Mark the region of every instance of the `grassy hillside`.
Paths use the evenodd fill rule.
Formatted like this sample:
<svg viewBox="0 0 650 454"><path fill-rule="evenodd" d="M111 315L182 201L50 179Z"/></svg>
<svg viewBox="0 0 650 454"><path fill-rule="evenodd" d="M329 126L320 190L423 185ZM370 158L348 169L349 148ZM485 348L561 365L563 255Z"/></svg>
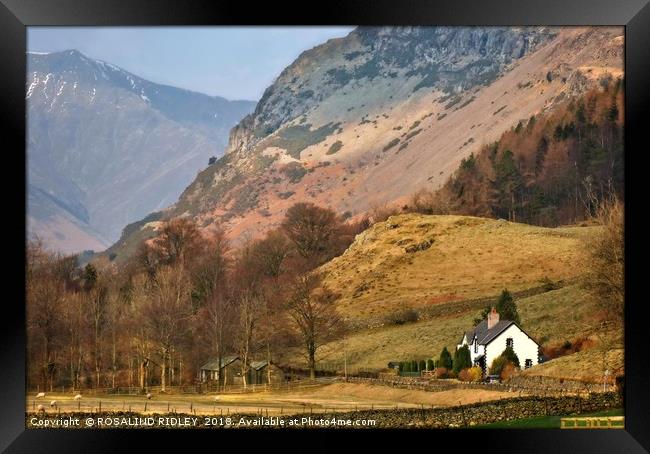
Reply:
<svg viewBox="0 0 650 454"><path fill-rule="evenodd" d="M477 217L406 214L391 217L385 222L378 223L360 235L346 252L322 267L326 274L326 284L341 293L338 309L351 322L368 322L380 320L388 315L405 309L430 310L433 306L475 298L496 296L504 287L516 292L538 286L545 278L553 281L576 278L584 271L585 242L600 227L579 227L545 228Z"/></svg>
<svg viewBox="0 0 650 454"><path fill-rule="evenodd" d="M602 376L603 351L610 350L606 355L607 367L614 371L623 367L623 350L615 347L622 347L622 329L618 336L600 332L601 321L596 303L588 296L578 283L516 301L524 330L544 346L561 344L582 337L589 337L592 342L591 348L570 355L559 357L524 373L532 375L542 375L568 378L591 379ZM342 340L330 344L324 348L321 354L321 367L343 367L346 350L348 369L382 369L390 360L407 360L437 357L444 346L453 351L463 332L471 327L478 311L470 310L425 321L358 331ZM291 361L300 361L296 355Z"/></svg>
<svg viewBox="0 0 650 454"><path fill-rule="evenodd" d="M495 302L502 289L507 287L515 296L523 329L545 348L583 341L585 346L581 351L554 359L525 373L570 378L592 379L602 375L603 352L607 350L606 363L612 371L623 366L622 330L602 332L603 313L579 282L584 271L588 241L601 227L596 226L582 227L545 228L475 217L406 214L392 217L360 234L344 254L323 266L327 285L341 294L337 308L353 328L345 339L326 345L319 354L320 368L343 370L345 355L349 369L383 369L389 361L436 358L444 346L453 351L463 332L470 328L481 309ZM290 352L283 360L298 365L301 359ZM411 311L411 318L399 315Z"/></svg>

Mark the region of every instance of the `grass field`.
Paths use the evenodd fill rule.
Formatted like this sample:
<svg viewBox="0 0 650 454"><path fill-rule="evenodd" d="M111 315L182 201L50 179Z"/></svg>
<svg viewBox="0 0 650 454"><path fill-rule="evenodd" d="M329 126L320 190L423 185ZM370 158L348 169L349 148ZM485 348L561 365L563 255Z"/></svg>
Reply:
<svg viewBox="0 0 650 454"><path fill-rule="evenodd" d="M593 379L602 377L604 350L622 346L622 330L604 334L600 329L601 320L597 306L587 295L578 283L563 288L526 298L517 301L523 329L540 343L554 345L560 344L567 340L572 341L578 337L590 337L593 341L592 348L553 360L524 372L531 375L545 375L563 378ZM324 346L319 353L319 367L343 369L346 355L348 370L385 368L388 362L437 357L444 346L453 351L463 332L471 327L478 311L468 311L424 321L357 331L343 339ZM623 368L623 349L615 349L606 352L607 367L613 371ZM287 362L300 365L301 358L296 354L287 357Z"/></svg>
<svg viewBox="0 0 650 454"><path fill-rule="evenodd" d="M371 409L419 408L423 405L430 407L444 407L514 397L513 393L488 390L451 390L436 392L391 388L386 386L351 383L333 383L301 390L281 391L266 391L251 393L190 395L192 394L156 395L149 401L144 396L112 395L100 395L83 397L80 402L74 401L72 394L47 394L46 399L36 399L32 396L27 396L26 411L34 411L39 404L43 404L47 414L55 414L59 412L82 411L90 412L107 411L134 411L144 414L161 413L169 411L210 415L217 414L245 413L292 414L308 412L320 413L330 411L340 412L354 410ZM54 408L48 405L53 399L58 403Z"/></svg>
<svg viewBox="0 0 650 454"><path fill-rule="evenodd" d="M475 428L498 429L508 428L519 429L536 429L540 428L551 429L560 429L560 421L564 416L544 416L542 417L529 418L509 421L504 421L488 424L475 426ZM598 412L581 414L579 416L583 417L598 416L623 416L625 411L621 408Z"/></svg>

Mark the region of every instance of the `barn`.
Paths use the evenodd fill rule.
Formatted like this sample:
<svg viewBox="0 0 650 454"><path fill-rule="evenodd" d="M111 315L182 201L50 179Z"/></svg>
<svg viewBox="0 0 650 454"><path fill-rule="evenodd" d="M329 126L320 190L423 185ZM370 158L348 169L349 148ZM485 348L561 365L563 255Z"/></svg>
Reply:
<svg viewBox="0 0 650 454"><path fill-rule="evenodd" d="M200 378L202 383L213 381L218 381L220 372L222 375L224 384L228 385L237 384L241 379L242 362L238 356L228 356L221 359L221 362L217 359L211 360L204 364L200 368Z"/></svg>
<svg viewBox="0 0 650 454"><path fill-rule="evenodd" d="M270 375L270 383L272 384L284 382L284 371L271 362L265 361L252 361L250 364L248 384L265 384L269 383L269 373Z"/></svg>

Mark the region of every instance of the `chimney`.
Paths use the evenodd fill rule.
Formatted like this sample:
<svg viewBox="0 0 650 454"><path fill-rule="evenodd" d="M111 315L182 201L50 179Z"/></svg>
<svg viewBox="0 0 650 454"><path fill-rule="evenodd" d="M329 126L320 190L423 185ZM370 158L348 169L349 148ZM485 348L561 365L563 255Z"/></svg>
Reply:
<svg viewBox="0 0 650 454"><path fill-rule="evenodd" d="M492 306L491 312L488 314L487 319L487 329L489 330L493 328L499 321L499 315L495 308L493 307Z"/></svg>

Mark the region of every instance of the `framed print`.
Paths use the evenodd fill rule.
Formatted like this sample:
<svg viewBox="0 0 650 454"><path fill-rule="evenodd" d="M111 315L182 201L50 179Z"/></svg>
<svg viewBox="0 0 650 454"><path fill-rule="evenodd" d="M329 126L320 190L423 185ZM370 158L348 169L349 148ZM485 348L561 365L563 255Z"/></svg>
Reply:
<svg viewBox="0 0 650 454"><path fill-rule="evenodd" d="M6 269L17 275L6 282L15 293L5 304L2 447L10 452L117 450L121 439L167 444L169 434L215 443L213 437L252 431L266 437L386 436L398 449L452 446L513 452L647 452L648 365L646 360L638 258L640 195L643 128L647 121L650 6L644 1L612 2L441 2L335 1L308 9L298 3L251 5L234 2L1 1L2 115L5 125L7 224L13 226Z"/></svg>

